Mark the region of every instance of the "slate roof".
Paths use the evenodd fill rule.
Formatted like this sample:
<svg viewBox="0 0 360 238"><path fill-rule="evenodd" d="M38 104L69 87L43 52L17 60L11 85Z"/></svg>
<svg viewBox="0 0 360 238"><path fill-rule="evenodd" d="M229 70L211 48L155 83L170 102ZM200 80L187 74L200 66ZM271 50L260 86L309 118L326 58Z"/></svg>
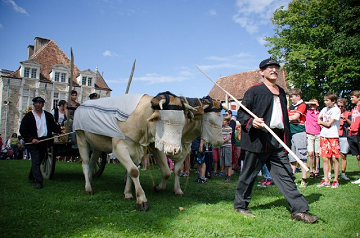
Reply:
<svg viewBox="0 0 360 238"><path fill-rule="evenodd" d="M229 93L234 96L238 100L242 100L247 89L253 85L261 82L261 75L258 69L257 70L249 71L232 75L220 77L216 82ZM209 96L213 98L221 101L225 101L225 93L218 87L215 84L209 93ZM288 86L286 80L286 71L281 70L278 76L277 84L285 90L285 92L288 92ZM228 99L231 101L233 99Z"/></svg>

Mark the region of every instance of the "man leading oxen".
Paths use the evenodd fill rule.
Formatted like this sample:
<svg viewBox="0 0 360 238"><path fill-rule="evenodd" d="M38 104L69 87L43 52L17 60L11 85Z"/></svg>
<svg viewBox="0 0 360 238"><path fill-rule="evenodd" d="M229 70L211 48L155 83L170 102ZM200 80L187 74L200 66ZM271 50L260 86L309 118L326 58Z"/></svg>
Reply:
<svg viewBox="0 0 360 238"><path fill-rule="evenodd" d="M139 182L139 172L137 165L141 162L141 158L146 154L147 147L152 143L164 153L175 154L179 152L181 147L181 133L185 124L184 105L177 96L166 93L154 98L147 95L133 95L129 94L119 97L104 98L96 100L90 100L83 103L76 111L74 119L74 129L77 135L77 141L82 162L83 171L85 178L85 189L87 193L93 194L93 190L91 186L92 169L96 160L100 155L102 151L108 153L113 153L125 168L128 172L128 176L134 182L137 201L136 202L139 210L147 210L149 207L145 194ZM125 199L133 199L131 189L126 186L124 191ZM90 147L93 146L93 153L89 161ZM151 107L157 106L157 103L162 110L155 110Z"/></svg>

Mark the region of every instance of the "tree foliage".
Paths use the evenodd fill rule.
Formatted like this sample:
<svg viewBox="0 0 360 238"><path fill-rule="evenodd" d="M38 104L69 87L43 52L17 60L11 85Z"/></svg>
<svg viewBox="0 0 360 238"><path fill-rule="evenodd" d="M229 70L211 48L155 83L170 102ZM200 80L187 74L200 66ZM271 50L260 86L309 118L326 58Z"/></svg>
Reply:
<svg viewBox="0 0 360 238"><path fill-rule="evenodd" d="M324 95L329 92L333 92L342 97L347 97L350 91L360 88L360 1L356 0L293 0L289 5L287 10L280 8L276 10L273 16L272 22L275 26L275 31L274 36L266 38L270 47L269 53L275 58L284 63L284 69L288 72L287 79L289 84L293 87L301 88L303 92L303 98L307 100L315 97L321 102Z"/></svg>

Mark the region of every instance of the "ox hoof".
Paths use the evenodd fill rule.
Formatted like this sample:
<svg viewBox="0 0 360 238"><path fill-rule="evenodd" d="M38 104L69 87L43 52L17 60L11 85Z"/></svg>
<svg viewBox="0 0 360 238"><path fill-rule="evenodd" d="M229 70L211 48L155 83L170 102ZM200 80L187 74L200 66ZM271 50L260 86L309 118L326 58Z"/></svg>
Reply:
<svg viewBox="0 0 360 238"><path fill-rule="evenodd" d="M155 185L157 186L154 186L154 191L156 192L160 192L161 190L159 187L159 185Z"/></svg>
<svg viewBox="0 0 360 238"><path fill-rule="evenodd" d="M94 195L94 192L92 191L86 191L86 194L90 195Z"/></svg>
<svg viewBox="0 0 360 238"><path fill-rule="evenodd" d="M125 197L124 200L129 201L133 200L133 197Z"/></svg>
<svg viewBox="0 0 360 238"><path fill-rule="evenodd" d="M183 196L185 194L181 191L182 192L175 192L174 190L175 195L178 196Z"/></svg>
<svg viewBox="0 0 360 238"><path fill-rule="evenodd" d="M141 204L137 204L137 210L142 211L147 211L150 207L148 202L145 202Z"/></svg>

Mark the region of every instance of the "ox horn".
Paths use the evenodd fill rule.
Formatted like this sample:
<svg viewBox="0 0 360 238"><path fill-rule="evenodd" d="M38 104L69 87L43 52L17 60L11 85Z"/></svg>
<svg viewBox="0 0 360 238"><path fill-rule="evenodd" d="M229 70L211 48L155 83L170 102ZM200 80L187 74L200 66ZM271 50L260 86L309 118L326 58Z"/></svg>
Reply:
<svg viewBox="0 0 360 238"><path fill-rule="evenodd" d="M161 99L159 102L159 106L162 111L163 109L163 105L166 101L166 99Z"/></svg>
<svg viewBox="0 0 360 238"><path fill-rule="evenodd" d="M193 107L186 103L184 103L184 106L185 108L196 112L197 110Z"/></svg>
<svg viewBox="0 0 360 238"><path fill-rule="evenodd" d="M203 108L204 110L210 106L208 105L204 105Z"/></svg>
<svg viewBox="0 0 360 238"><path fill-rule="evenodd" d="M159 118L160 116L160 114L158 110L156 110L147 120L147 121L152 122Z"/></svg>
<svg viewBox="0 0 360 238"><path fill-rule="evenodd" d="M223 106L222 107L225 111L229 111L229 109L227 107Z"/></svg>

